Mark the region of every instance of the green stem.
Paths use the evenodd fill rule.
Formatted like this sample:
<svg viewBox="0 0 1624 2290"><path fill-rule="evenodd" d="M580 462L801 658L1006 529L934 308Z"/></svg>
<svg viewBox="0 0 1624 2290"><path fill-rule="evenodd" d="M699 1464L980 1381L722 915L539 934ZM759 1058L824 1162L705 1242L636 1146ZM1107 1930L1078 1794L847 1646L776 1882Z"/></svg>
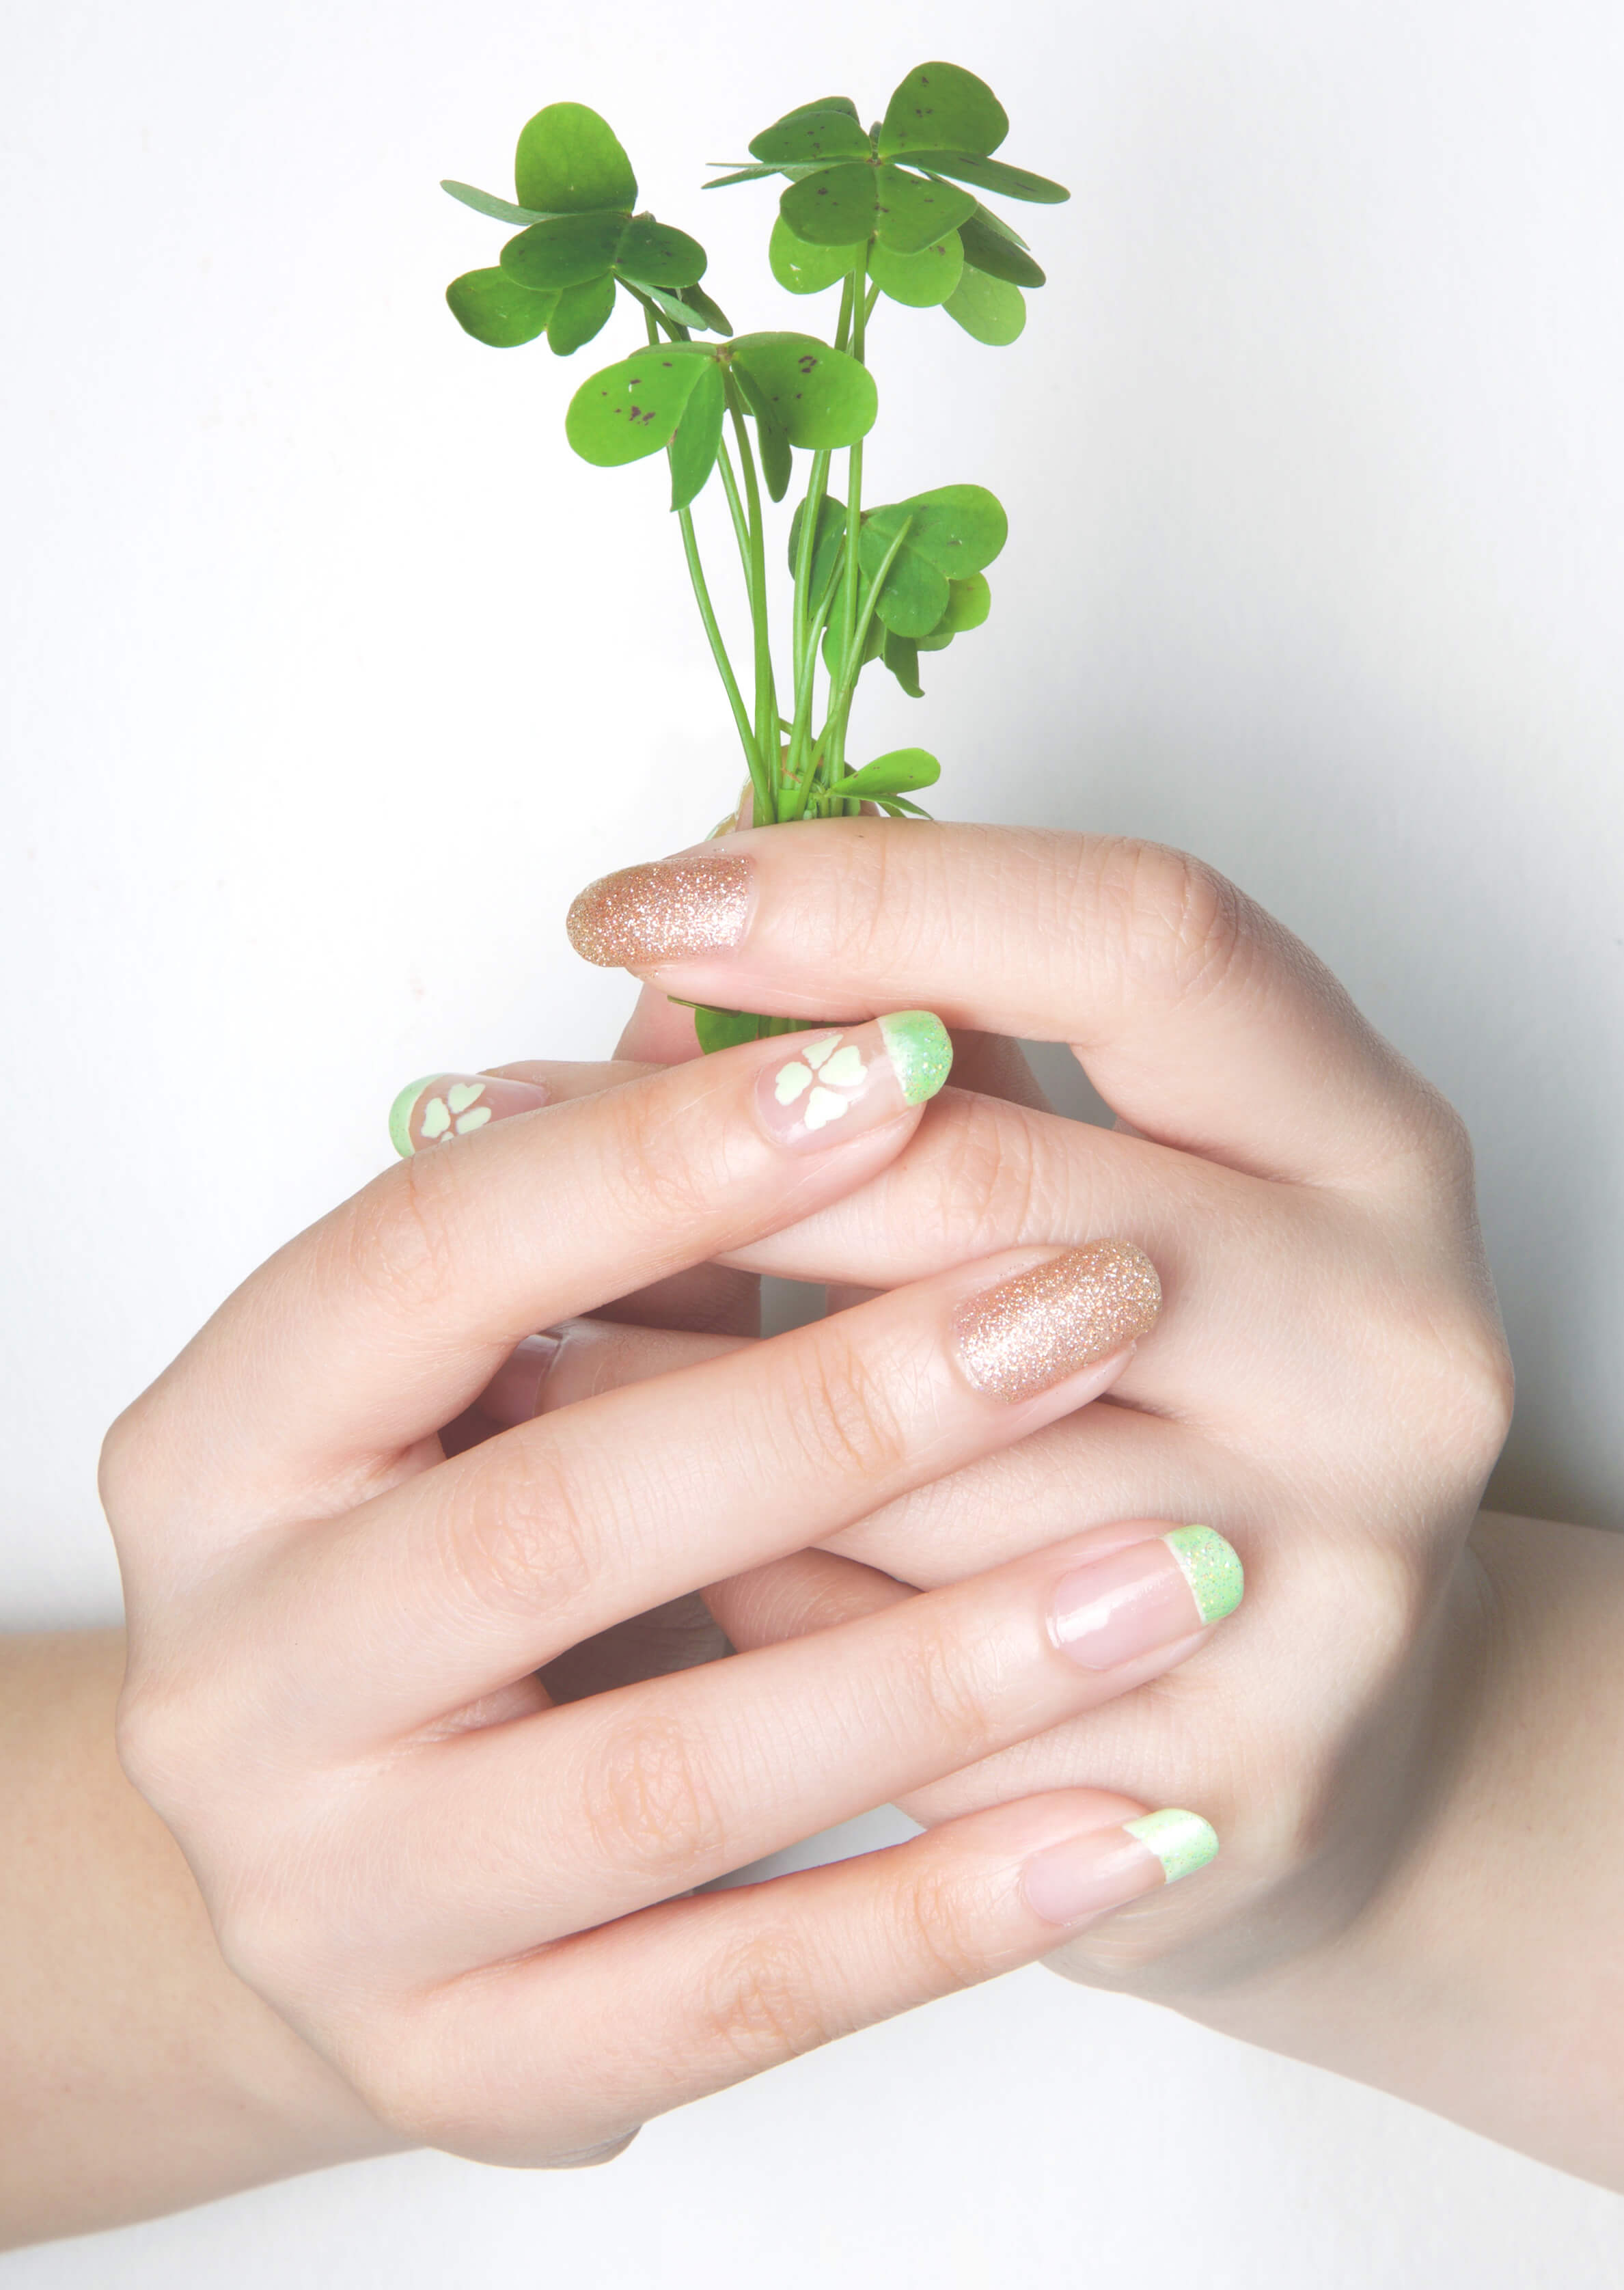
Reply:
<svg viewBox="0 0 1624 2290"><path fill-rule="evenodd" d="M797 690L800 685L810 605L810 581L816 532L825 496L831 452L821 448L813 453L808 488L801 509L801 523L794 575L794 595L792 611L792 675Z"/></svg>
<svg viewBox="0 0 1624 2290"><path fill-rule="evenodd" d="M749 717L716 619L703 570L691 509L678 511L678 521L690 578L700 615L732 709L757 804L764 802L768 784ZM660 338L654 308L645 303L645 316L650 343L657 343Z"/></svg>
<svg viewBox="0 0 1624 2290"><path fill-rule="evenodd" d="M740 452L748 515L748 568L755 644L756 745L772 791L764 815L756 820L757 825L774 823L778 818L777 792L780 781L777 699L774 681L768 613L764 515L755 459L736 386L730 374L726 380L729 408Z"/></svg>
<svg viewBox="0 0 1624 2290"><path fill-rule="evenodd" d="M842 660L848 663L856 621L859 589L863 449L860 439L849 449L849 476L846 521L845 578L841 601ZM867 260L867 244L860 251L849 282L852 292L850 355L860 364L865 363L866 324L870 304L864 292ZM826 738L830 742L825 759L830 779L836 778L844 763L845 719L850 705L850 696L843 711L831 705Z"/></svg>
<svg viewBox="0 0 1624 2290"><path fill-rule="evenodd" d="M731 455L724 438L718 450L718 467L739 550L740 563L748 592L751 585L751 558L748 519L741 499Z"/></svg>

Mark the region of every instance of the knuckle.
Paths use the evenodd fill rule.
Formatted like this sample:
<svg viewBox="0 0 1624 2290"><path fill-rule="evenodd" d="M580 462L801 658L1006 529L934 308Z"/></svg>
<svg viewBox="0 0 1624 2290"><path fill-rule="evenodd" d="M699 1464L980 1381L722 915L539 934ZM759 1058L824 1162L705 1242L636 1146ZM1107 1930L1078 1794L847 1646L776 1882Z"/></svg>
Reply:
<svg viewBox="0 0 1624 2290"><path fill-rule="evenodd" d="M632 1233L665 1238L703 1223L713 1213L723 1185L723 1173L704 1141L712 1133L703 1118L674 1125L667 1093L657 1085L612 1092L600 1102L607 1131L596 1160L596 1178L604 1191L606 1219L618 1229L628 1227Z"/></svg>
<svg viewBox="0 0 1624 2290"><path fill-rule="evenodd" d="M1048 1231L1047 1221L1038 1215L1040 1154L1035 1125L1026 1109L976 1095L958 1094L936 1117L930 1133L931 1198L921 1205L925 1228L952 1232L958 1253L967 1258L1013 1242L1039 1229Z"/></svg>
<svg viewBox="0 0 1624 2290"><path fill-rule="evenodd" d="M1181 999L1220 989L1257 938L1261 914L1231 882L1193 855L1150 842L1124 842L1107 853L1098 877L1098 894L1119 941L1130 978Z"/></svg>
<svg viewBox="0 0 1624 2290"><path fill-rule="evenodd" d="M970 1912L962 1884L943 1865L927 1864L899 1893L896 1902L900 1946L905 1961L924 1973L933 1995L946 1995L972 1986L984 1977L988 1969L984 1953L976 1947Z"/></svg>
<svg viewBox="0 0 1624 2290"><path fill-rule="evenodd" d="M392 1316L416 1317L431 1312L453 1293L460 1277L460 1252L456 1242L455 1199L462 1188L455 1154L428 1152L412 1155L365 1189L324 1229L322 1253L337 1258L332 1269L340 1290L352 1286L380 1303Z"/></svg>
<svg viewBox="0 0 1624 2290"><path fill-rule="evenodd" d="M671 1719L641 1718L612 1729L588 1766L582 1787L582 1816L594 1854L614 1869L674 1889L692 1881L692 1871L720 1861L726 1841L726 1829L704 1774L702 1758L692 1736Z"/></svg>
<svg viewBox="0 0 1624 2290"><path fill-rule="evenodd" d="M844 2030L830 2016L801 1944L784 1928L771 1928L742 1938L711 1967L696 2000L697 2036L706 2052L732 2057L747 2075L812 2052Z"/></svg>
<svg viewBox="0 0 1624 2290"><path fill-rule="evenodd" d="M115 1748L121 1767L138 1792L160 1813L180 1803L196 1766L201 1729L188 1700L152 1679L127 1682L120 1696L115 1721Z"/></svg>
<svg viewBox="0 0 1624 2290"><path fill-rule="evenodd" d="M888 1478L900 1469L908 1453L905 1425L874 1364L840 1328L837 1321L825 1322L806 1351L798 1400L788 1412L790 1433L799 1439L813 1469L824 1476L832 1469L843 1479L868 1480Z"/></svg>
<svg viewBox="0 0 1624 2290"><path fill-rule="evenodd" d="M442 1504L436 1520L441 1570L459 1596L481 1612L524 1617L569 1614L587 1597L596 1571L596 1557L601 1540L589 1527L585 1505L556 1457L548 1454L537 1439L530 1438L500 1445L500 1463L483 1453L466 1476L459 1496Z"/></svg>
<svg viewBox="0 0 1624 2290"><path fill-rule="evenodd" d="M918 1629L909 1648L905 1691L910 1701L909 1718L933 1744L952 1745L954 1753L971 1762L997 1744L988 1688L959 1631L938 1621Z"/></svg>

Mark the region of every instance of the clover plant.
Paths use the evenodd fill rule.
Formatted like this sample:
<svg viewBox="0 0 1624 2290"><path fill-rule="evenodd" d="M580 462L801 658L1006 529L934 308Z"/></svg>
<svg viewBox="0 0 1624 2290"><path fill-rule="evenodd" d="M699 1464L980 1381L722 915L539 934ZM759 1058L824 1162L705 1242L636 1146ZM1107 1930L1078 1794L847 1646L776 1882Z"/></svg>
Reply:
<svg viewBox="0 0 1624 2290"><path fill-rule="evenodd" d="M978 343L1013 343L1026 324L1025 292L1045 282L1023 238L978 195L1047 204L1068 197L1060 185L996 159L1009 121L989 86L961 67L929 61L906 75L878 124L865 129L850 99L832 96L798 106L766 129L706 189L782 179L767 255L774 278L797 297L839 292L832 338L779 330L738 333L704 286L708 256L697 239L637 208L638 185L628 156L604 119L584 105L560 101L536 113L518 137L514 202L450 180L443 188L472 209L516 228L494 266L464 274L447 289L449 308L468 333L496 348L547 340L556 355L571 356L598 337L623 302L636 307L644 340L579 386L564 415L567 441L589 463L610 468L664 455L692 590L742 748L756 825L856 813L867 801L894 816L924 815L912 797L939 778L936 757L913 747L854 765L848 749L852 706L864 669L879 661L913 698L921 697L920 659L982 624L991 606L986 570L1004 546L1008 522L996 496L977 483L955 483L871 507L864 496L864 448L880 404L869 359L872 324L881 300L906 312L940 310ZM749 701L724 640L696 538L692 505L713 477L720 484L738 549L752 631ZM775 661L769 622L767 532L762 492L782 502L797 474L796 450L807 455L804 486L788 527L789 660ZM695 1021L705 1048L790 1028L795 1021L701 1009ZM830 490L837 452L845 454L844 496Z"/></svg>

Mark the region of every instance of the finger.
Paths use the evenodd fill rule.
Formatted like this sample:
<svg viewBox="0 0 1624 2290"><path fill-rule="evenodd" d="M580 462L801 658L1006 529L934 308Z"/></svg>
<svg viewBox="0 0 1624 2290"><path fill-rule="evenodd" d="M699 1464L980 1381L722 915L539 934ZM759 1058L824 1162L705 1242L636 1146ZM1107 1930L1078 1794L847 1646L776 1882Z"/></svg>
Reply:
<svg viewBox="0 0 1624 2290"><path fill-rule="evenodd" d="M1188 1658L1241 1599L1240 1564L1232 1547L1205 1528L1167 1530L1143 1521L1094 1546L1086 1537L841 1626L434 1746L422 1757L399 1760L370 1794L354 1844L378 1877L379 1928L348 1932L375 1973L395 1960L403 1979L444 1978L705 1883L1110 1701Z"/></svg>
<svg viewBox="0 0 1624 2290"><path fill-rule="evenodd" d="M526 1334L716 1254L860 1183L900 1148L946 1071L946 1037L928 1013L903 1013L866 1029L756 1043L581 1099L491 1123L404 1162L276 1256L226 1304L125 1424L143 1458L117 1508L128 1530L148 1515L162 1528L164 1560L188 1563L188 1541L216 1546L233 1518L260 1526L352 1501L367 1478L464 1410ZM116 1429L108 1453L115 1471L122 1445ZM245 1389L237 1363L256 1363Z"/></svg>
<svg viewBox="0 0 1624 2290"><path fill-rule="evenodd" d="M571 909L571 936L587 959L634 968L684 997L799 1015L852 1015L926 998L949 1024L1072 1044L1101 1096L1146 1136L1262 1173L1306 1180L1361 1179L1437 1131L1440 1101L1360 1017L1344 991L1305 947L1232 885L1181 853L1116 839L912 822L842 821L739 835L590 885Z"/></svg>
<svg viewBox="0 0 1624 2290"><path fill-rule="evenodd" d="M729 1355L548 1413L354 1509L316 1541L297 1536L272 1553L238 1603L234 1656L248 1701L265 1693L298 1729L318 1725L326 1742L352 1728L358 1749L424 1725L636 1612L837 1532L901 1492L1022 1437L1097 1396L1119 1374L1129 1347L1154 1325L1158 1297L1154 1270L1137 1252L1103 1242L1059 1255L1033 1252L967 1268ZM260 1649L295 1643L302 1649L297 1680L278 1679ZM369 1660L355 1661L359 1633Z"/></svg>
<svg viewBox="0 0 1624 2290"><path fill-rule="evenodd" d="M700 1054L692 1009L673 1001L657 987L644 984L640 989L636 1004L617 1046L616 1058L663 1065L686 1061Z"/></svg>
<svg viewBox="0 0 1624 2290"><path fill-rule="evenodd" d="M724 2087L841 2036L1046 1954L1073 1933L1203 1867L1218 1847L1211 1828L1193 1814L1143 1814L1131 1799L1072 1790L978 1814L884 1852L716 1894L669 1903L580 1936L498 1972L430 1992L394 2044L381 2109L408 2137L498 2163L520 2164L620 2136L655 2114ZM368 2087L365 2038L357 2038L352 2072Z"/></svg>

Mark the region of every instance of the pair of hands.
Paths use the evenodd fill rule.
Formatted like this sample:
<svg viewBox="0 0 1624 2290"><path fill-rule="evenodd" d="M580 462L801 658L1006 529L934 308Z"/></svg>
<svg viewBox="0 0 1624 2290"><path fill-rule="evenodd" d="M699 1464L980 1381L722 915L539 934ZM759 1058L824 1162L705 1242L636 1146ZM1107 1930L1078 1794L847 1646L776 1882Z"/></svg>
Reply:
<svg viewBox="0 0 1624 2290"><path fill-rule="evenodd" d="M186 1849L229 1963L348 2078L393 2136L519 2164L611 2150L650 2116L874 2019L1034 1957L1200 2011L1242 1990L1261 1998L1357 1917L1425 1809L1452 1623L1474 1597L1465 1538L1507 1424L1510 1390L1460 1123L1291 936L1197 862L1152 846L1059 836L852 821L743 836L596 888L578 911L579 942L658 980L617 1068L520 1067L418 1094L406 1159L256 1273L108 1436L103 1484L129 1591L130 1664L120 1730L125 1765ZM794 1036L676 1065L666 994L795 1015L927 1009L974 1035L1068 1040L1118 1122L1102 1132L1023 1102L1014 1060L977 1038L922 1115L930 1033L849 1027L813 1075ZM889 1800L930 1826L892 1852L742 1889L681 1897L796 1838ZM880 1294L764 1344L744 1334L747 1277L770 1272ZM1242 1553L1246 1601L1216 1629L1172 1530L1203 1520ZM1194 1883L1169 1888L1200 1827L1128 1829L1168 1805L1205 1816L1225 1849ZM699 1590L740 1656L678 1669Z"/></svg>

